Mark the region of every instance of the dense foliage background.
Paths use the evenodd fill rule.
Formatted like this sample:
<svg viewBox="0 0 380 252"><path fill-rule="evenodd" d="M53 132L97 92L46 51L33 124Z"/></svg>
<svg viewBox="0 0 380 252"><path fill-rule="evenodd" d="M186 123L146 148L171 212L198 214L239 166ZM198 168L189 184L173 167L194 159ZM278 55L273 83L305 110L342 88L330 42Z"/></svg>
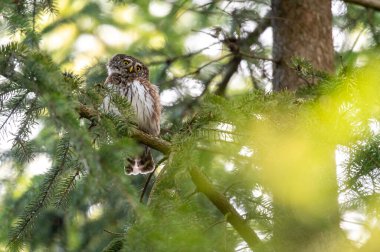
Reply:
<svg viewBox="0 0 380 252"><path fill-rule="evenodd" d="M300 56L292 59L291 67L306 83L295 91L272 92L272 38L270 1L181 1L23 0L3 0L0 4L0 121L1 146L0 173L0 250L55 251L196 251L354 251L377 251L379 233L379 140L379 63L377 46L380 42L380 16L376 9L333 0L333 34L336 71L332 73L321 72ZM149 66L151 82L159 86L163 109L161 143L154 154L159 166L150 180L148 175L125 176L122 169L126 153L136 152L134 118L128 104L120 100L118 106L124 113L122 117L97 111L103 98L109 91L102 85L106 77L105 63L114 53L125 53L139 58ZM230 216L237 216L244 220L238 226L248 229L248 235L243 235ZM161 140L148 138L152 145ZM285 241L283 233L291 234ZM92 113L83 113L86 107Z"/></svg>

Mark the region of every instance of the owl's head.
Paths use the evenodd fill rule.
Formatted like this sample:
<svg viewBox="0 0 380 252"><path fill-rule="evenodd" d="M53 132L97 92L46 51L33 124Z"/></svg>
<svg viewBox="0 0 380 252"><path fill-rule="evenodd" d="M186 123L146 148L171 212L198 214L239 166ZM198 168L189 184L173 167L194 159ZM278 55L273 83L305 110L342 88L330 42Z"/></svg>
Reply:
<svg viewBox="0 0 380 252"><path fill-rule="evenodd" d="M108 73L109 75L113 73L118 73L124 76L129 77L141 77L147 79L149 78L149 71L147 67L140 61L134 57L123 54L115 54L110 60L107 65Z"/></svg>

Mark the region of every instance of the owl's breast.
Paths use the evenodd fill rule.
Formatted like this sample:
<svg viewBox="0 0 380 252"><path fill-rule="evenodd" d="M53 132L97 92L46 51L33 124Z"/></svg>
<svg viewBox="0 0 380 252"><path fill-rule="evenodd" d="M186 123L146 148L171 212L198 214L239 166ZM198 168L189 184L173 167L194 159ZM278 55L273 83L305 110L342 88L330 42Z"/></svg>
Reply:
<svg viewBox="0 0 380 252"><path fill-rule="evenodd" d="M133 80L127 84L124 90L119 90L122 92L121 95L125 96L131 104L131 105L134 110L137 117L137 121L140 128L145 131L152 134L157 135L159 134L159 122L156 117L157 111L155 111L157 107L156 101L158 102L152 94L152 90L149 90L149 86L145 85L138 80Z"/></svg>
<svg viewBox="0 0 380 252"><path fill-rule="evenodd" d="M140 129L146 132L154 135L158 135L160 131L160 108L158 91L157 87L151 84L148 80L141 78L115 78L121 76L109 76L106 81L106 85L112 93L117 93L129 101L136 115L137 122ZM121 115L115 106L111 95L108 95L104 98L102 107L105 111Z"/></svg>

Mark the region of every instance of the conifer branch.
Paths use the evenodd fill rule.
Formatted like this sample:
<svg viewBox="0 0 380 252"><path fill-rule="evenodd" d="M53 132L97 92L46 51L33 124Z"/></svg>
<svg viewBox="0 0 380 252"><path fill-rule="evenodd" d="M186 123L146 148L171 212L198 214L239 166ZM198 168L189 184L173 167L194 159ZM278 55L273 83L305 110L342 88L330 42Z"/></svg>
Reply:
<svg viewBox="0 0 380 252"><path fill-rule="evenodd" d="M57 208L62 206L63 203L67 200L68 196L68 194L72 191L75 186L75 183L77 178L80 174L80 167L78 167L74 174L70 175L70 176L63 179L57 191L57 196L58 200L54 204Z"/></svg>
<svg viewBox="0 0 380 252"><path fill-rule="evenodd" d="M153 136L142 131L137 129L133 129L131 135L130 133L130 137L134 138L140 142L145 144L161 152L166 155L170 153L170 143L158 137ZM94 109L89 107L82 104L78 104L80 105L76 108L81 118L85 118L91 120L97 120L98 116L99 116L99 112Z"/></svg>
<svg viewBox="0 0 380 252"><path fill-rule="evenodd" d="M225 215L227 220L235 229L252 249L260 243L260 240L256 234L230 203L226 197L217 191L217 190L207 178L199 169L195 167L189 170L193 182L199 191L205 194L208 199ZM131 137L167 155L171 152L171 144L163 139L149 135L139 130L135 129L132 134ZM77 109L80 116L91 120L97 117L98 112L82 104L80 104Z"/></svg>
<svg viewBox="0 0 380 252"><path fill-rule="evenodd" d="M371 8L380 11L380 2L377 0L344 0L345 2L355 4L360 5L364 7Z"/></svg>
<svg viewBox="0 0 380 252"><path fill-rule="evenodd" d="M241 52L241 50L245 44L249 44L249 45L258 40L259 36L270 26L271 22L271 17L272 13L269 11L258 25L255 30L248 35L248 37L242 40L237 40L233 38L227 38L223 41L229 48L231 52L234 56L227 65L225 73L221 81L217 85L217 89L215 92L216 95L224 96L227 86L235 72L237 72L239 66L242 60L242 56L250 56L250 58L262 59L269 60L261 57L257 57L253 55Z"/></svg>
<svg viewBox="0 0 380 252"><path fill-rule="evenodd" d="M29 92L26 92L19 97L16 96L14 99L17 99L17 101L15 105L14 105L12 109L8 114L3 122L0 127L0 132L8 122L11 117L12 119L12 117L19 108L22 103L26 97L28 93Z"/></svg>
<svg viewBox="0 0 380 252"><path fill-rule="evenodd" d="M161 85L167 83L185 78L189 76L196 75L200 73L201 71L202 70L209 66L213 64L221 61L225 59L226 58L233 56L233 54L229 53L228 53L216 59L208 61L208 62L202 65L193 71L185 74L181 76L172 78L173 79L168 80L158 84L159 85Z"/></svg>
<svg viewBox="0 0 380 252"><path fill-rule="evenodd" d="M36 0L33 1L33 5L32 20L32 29L33 33L35 33L36 17L36 11L37 7Z"/></svg>
<svg viewBox="0 0 380 252"><path fill-rule="evenodd" d="M189 169L190 175L199 192L202 192L224 215L226 219L235 229L249 246L253 250L261 242L257 235L251 228L248 224L240 215L224 195L217 191L216 189L205 175L197 168L193 167L194 168Z"/></svg>
<svg viewBox="0 0 380 252"><path fill-rule="evenodd" d="M32 145L29 141L29 136L31 132L31 128L36 124L36 119L39 113L40 109L37 103L37 99L35 97L30 103L29 107L24 113L16 134L13 140L12 150L14 151L14 157L22 163L24 162L28 162L34 158L34 155Z"/></svg>
<svg viewBox="0 0 380 252"><path fill-rule="evenodd" d="M47 173L43 183L42 183L39 195L31 204L27 206L25 211L21 218L18 221L16 225L13 229L11 233L9 242L8 247L12 249L17 250L21 247L22 239L29 227L30 227L42 208L47 205L52 195L53 189L59 176L63 170L66 165L69 154L70 145L68 138L64 137L58 146L57 152L59 163L54 167Z"/></svg>
<svg viewBox="0 0 380 252"><path fill-rule="evenodd" d="M241 57L239 56L235 56L228 64L227 69L223 78L221 82L217 85L218 87L216 91L215 92L216 95L224 96L228 84L230 80L234 74L238 69L238 67L241 61Z"/></svg>
<svg viewBox="0 0 380 252"><path fill-rule="evenodd" d="M245 40L249 46L255 42L256 41L257 41L260 36L267 28L271 26L271 22L273 14L272 15L272 11L268 11L262 19L261 22L259 22L257 27L256 27L254 31L251 32ZM242 43L240 44L245 44L243 43Z"/></svg>
<svg viewBox="0 0 380 252"><path fill-rule="evenodd" d="M217 41L219 42L212 43L212 44L200 49L193 52L168 58L164 60L154 61L151 62L147 64L149 66L154 65L165 64L169 65L178 60L183 59L190 58L198 54L199 54L213 46L221 42Z"/></svg>
<svg viewBox="0 0 380 252"><path fill-rule="evenodd" d="M146 133L142 131L136 129L132 131L131 137L132 137L140 142L145 144L157 150L158 150L164 154L168 155L171 151L171 148L170 143L158 137L153 136Z"/></svg>

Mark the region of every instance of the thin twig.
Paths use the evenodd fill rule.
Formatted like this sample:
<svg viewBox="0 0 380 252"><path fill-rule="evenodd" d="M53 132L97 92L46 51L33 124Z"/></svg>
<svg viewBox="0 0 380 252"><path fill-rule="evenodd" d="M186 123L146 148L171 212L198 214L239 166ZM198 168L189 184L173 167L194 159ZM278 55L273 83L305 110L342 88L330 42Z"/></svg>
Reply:
<svg viewBox="0 0 380 252"><path fill-rule="evenodd" d="M144 196L147 189L149 183L152 177L159 165L167 159L166 157L165 157L161 159L156 165L154 169L149 175L144 185L144 187L141 194L140 199L140 203L142 203L143 199Z"/></svg>
<svg viewBox="0 0 380 252"><path fill-rule="evenodd" d="M224 218L222 221L218 221L212 224L203 231L204 233L205 231L205 233L211 229L215 226L219 224L227 223L226 222L226 221Z"/></svg>
<svg viewBox="0 0 380 252"><path fill-rule="evenodd" d="M219 84L217 85L217 89L215 92L216 95L224 96L225 94L226 89L229 82L232 77L238 69L238 65L239 66L241 61L241 57L237 56L235 56L228 64L227 69L223 78Z"/></svg>
<svg viewBox="0 0 380 252"><path fill-rule="evenodd" d="M212 64L222 60L228 57L231 57L233 54L230 53L216 59L210 61L201 66L195 70L191 72L184 75L178 77L174 77L173 79L165 81L159 84L157 85L159 85L170 82L187 77L192 75L199 74L200 71L206 67Z"/></svg>
<svg viewBox="0 0 380 252"><path fill-rule="evenodd" d="M150 62L147 64L148 66L153 65L166 64L170 64L177 60L182 59L188 58L196 55L204 51L205 50L209 49L210 47L220 43L220 41L213 43L209 45L206 47L200 49L196 51L181 55L176 56L174 57L168 58L164 60L154 61Z"/></svg>
<svg viewBox="0 0 380 252"><path fill-rule="evenodd" d="M377 0L344 0L345 2L360 5L369 8L375 9L376 10L380 10L380 2Z"/></svg>
<svg viewBox="0 0 380 252"><path fill-rule="evenodd" d="M36 4L36 0L33 1L33 6L32 21L32 29L33 33L35 33L35 29L36 17L36 8L37 8Z"/></svg>
<svg viewBox="0 0 380 252"><path fill-rule="evenodd" d="M0 131L1 131L16 110L22 103L22 102L26 97L28 93L27 91L21 98L18 102L13 108L12 110L4 121L0 127Z"/></svg>
<svg viewBox="0 0 380 252"><path fill-rule="evenodd" d="M242 52L239 53L239 54L244 57L250 58L252 59L256 59L266 61L277 62L276 60L269 58L258 56L248 53Z"/></svg>
<svg viewBox="0 0 380 252"><path fill-rule="evenodd" d="M104 229L102 230L105 232L113 235L120 236L124 236L128 233L122 233L114 232Z"/></svg>

